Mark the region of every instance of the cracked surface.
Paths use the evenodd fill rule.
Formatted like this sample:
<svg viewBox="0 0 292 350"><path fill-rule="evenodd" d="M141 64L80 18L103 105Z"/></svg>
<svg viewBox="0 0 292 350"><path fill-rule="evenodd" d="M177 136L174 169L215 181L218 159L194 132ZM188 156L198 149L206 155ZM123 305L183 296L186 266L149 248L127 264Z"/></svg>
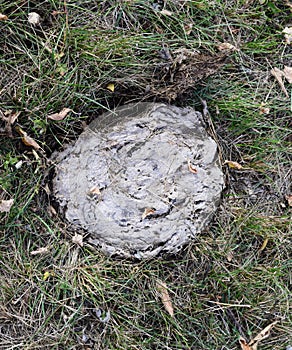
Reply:
<svg viewBox="0 0 292 350"><path fill-rule="evenodd" d="M205 130L200 113L188 108L179 108L162 104L141 103L137 105L128 105L103 115L91 123L74 145L70 146L56 157L56 175L53 182L55 196L67 220L72 223L80 226L90 233L90 242L99 247L107 254L127 257L146 258L155 256L162 251L175 253L207 225L218 205L224 184L222 172L217 153L217 145Z"/></svg>

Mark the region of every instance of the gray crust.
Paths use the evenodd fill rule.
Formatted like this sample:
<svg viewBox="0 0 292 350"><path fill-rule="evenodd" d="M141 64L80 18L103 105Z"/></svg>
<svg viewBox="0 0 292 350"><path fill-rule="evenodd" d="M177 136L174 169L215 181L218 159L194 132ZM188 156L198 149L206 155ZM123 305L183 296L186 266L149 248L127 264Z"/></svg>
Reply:
<svg viewBox="0 0 292 350"><path fill-rule="evenodd" d="M80 226L90 233L90 242L99 247L106 254L125 257L150 258L161 252L175 253L188 242L209 223L218 205L224 184L222 169L219 163L216 143L206 132L200 113L190 108L180 108L163 104L142 103L135 105L127 105L112 112L107 113L93 121L80 136L74 145L68 147L56 157L56 175L53 181L55 196L69 222ZM197 170L196 174L191 171L190 167Z"/></svg>

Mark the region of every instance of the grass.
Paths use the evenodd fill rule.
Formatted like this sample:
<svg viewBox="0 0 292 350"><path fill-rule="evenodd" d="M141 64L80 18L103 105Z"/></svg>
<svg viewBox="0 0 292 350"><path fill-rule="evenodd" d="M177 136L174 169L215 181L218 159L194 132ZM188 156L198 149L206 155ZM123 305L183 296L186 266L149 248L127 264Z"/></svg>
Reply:
<svg viewBox="0 0 292 350"><path fill-rule="evenodd" d="M0 260L0 342L3 349L239 349L238 339L241 334L248 340L273 321L279 321L268 338L260 342L259 349L281 350L292 344L291 293L292 270L291 211L285 199L291 192L291 105L269 72L272 67L282 68L292 62L291 46L284 43L282 30L291 23L291 9L286 2L268 0L263 4L257 1L168 1L165 6L173 15L165 15L153 8L154 1L10 1L3 0L0 5L0 12L8 16L8 21L1 21L0 54L0 111L20 112L11 137L1 129L0 160L0 199L14 198L14 204L9 213L1 213ZM45 192L49 155L77 138L84 125L104 111L131 101L163 101L201 108L199 96L207 101L224 159L239 161L244 167L243 171L225 168L227 187L213 224L178 255L139 262L113 260L95 251L86 243L83 248L73 245L68 227L50 211L50 199ZM174 67L159 54L168 49L174 60L182 49L198 50L207 57L218 55L218 43L232 43L238 50L228 53L224 65L210 76L201 76L202 80L184 81L181 74L173 84L167 72ZM171 318L164 309L156 288L157 278L166 283L175 309L175 317ZM36 152L23 144L14 129L17 124L40 144L45 152ZM57 112L66 106L79 114L71 114L62 121L56 122L47 119L48 114ZM41 25L31 26L27 21L27 14L33 11L39 13L42 19ZM49 253L42 255L30 255L33 250L49 246ZM260 114L261 103L270 109L269 114ZM112 92L105 87L113 82L116 90ZM20 161L23 165L18 169L14 166ZM194 64L187 66L190 73Z"/></svg>

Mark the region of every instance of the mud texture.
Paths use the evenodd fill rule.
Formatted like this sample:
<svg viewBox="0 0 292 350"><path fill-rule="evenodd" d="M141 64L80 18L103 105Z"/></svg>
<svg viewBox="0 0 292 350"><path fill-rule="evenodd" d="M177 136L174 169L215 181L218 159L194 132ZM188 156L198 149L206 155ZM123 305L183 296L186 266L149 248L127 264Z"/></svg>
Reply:
<svg viewBox="0 0 292 350"><path fill-rule="evenodd" d="M180 108L163 104L142 103L135 105L127 105L105 114L93 121L81 135L74 145L69 146L55 158L56 166L56 175L53 181L54 194L66 219L71 223L81 227L89 233L89 242L97 246L106 254L124 257L147 258L153 257L162 252L175 253L207 226L219 203L220 197L224 185L222 169L219 163L216 143L206 132L200 113L190 108Z"/></svg>

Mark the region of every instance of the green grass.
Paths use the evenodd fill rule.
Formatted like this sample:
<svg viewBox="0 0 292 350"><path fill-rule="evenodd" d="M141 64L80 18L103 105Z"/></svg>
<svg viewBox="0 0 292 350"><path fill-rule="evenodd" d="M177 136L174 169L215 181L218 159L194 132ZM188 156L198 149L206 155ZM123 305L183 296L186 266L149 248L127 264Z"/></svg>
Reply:
<svg viewBox="0 0 292 350"><path fill-rule="evenodd" d="M257 1L168 1L166 7L173 15L164 15L153 9L152 1L4 1L0 5L0 13L8 15L8 20L0 22L0 111L21 112L16 123L40 144L45 153L33 151L22 143L20 135L13 129L13 138L8 138L1 126L0 163L0 199L14 198L14 204L9 213L0 213L0 349L210 349L239 349L238 339L241 334L249 340L272 321L279 320L269 337L260 343L259 349L283 350L292 343L291 294L292 268L291 209L284 198L291 193L291 101L287 99L269 72L272 67L282 68L291 65L291 46L285 44L282 30L291 23L292 14L285 2L268 0L262 5ZM179 105L201 108L199 97L207 101L224 159L240 162L244 167L242 171L225 168L227 187L213 224L178 255L139 262L113 260L92 249L86 242L82 249L71 242L72 233L65 223L51 213L46 184L50 154L78 136L84 125L106 110L131 101L164 101ZM159 52L167 47L174 60L182 49L197 50L207 56L218 55L218 43L232 43L238 50L227 54L225 64L212 75L188 84L182 89L181 81L171 82L167 73L168 61L162 59ZM173 320L165 311L156 288L157 278L167 283L175 311ZM70 114L63 121L55 122L47 119L48 114L57 112L66 106L79 114ZM27 14L34 11L42 16L41 26L31 26L27 21ZM49 249L48 254L32 256L31 252L46 245ZM261 103L271 109L269 114L260 114ZM108 83L115 83L115 93L106 89ZM109 311L111 320L102 323ZM19 170L15 166L20 160L24 162ZM44 281L45 272L50 272L50 277ZM174 100L168 94L175 91ZM290 95L292 88L286 84Z"/></svg>

